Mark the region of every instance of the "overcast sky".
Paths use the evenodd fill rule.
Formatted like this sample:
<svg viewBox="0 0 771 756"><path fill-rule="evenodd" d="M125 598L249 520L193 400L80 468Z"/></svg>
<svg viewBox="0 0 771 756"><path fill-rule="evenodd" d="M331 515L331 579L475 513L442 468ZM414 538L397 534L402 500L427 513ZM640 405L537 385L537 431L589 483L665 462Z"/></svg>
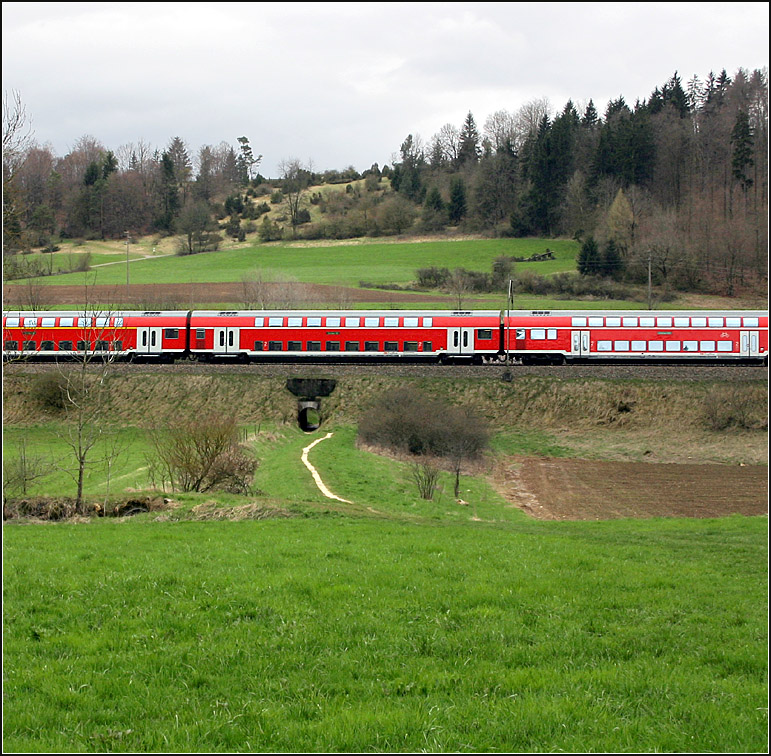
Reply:
<svg viewBox="0 0 771 756"><path fill-rule="evenodd" d="M26 107L37 141L63 157L84 134L97 138L108 150L141 140L162 150L178 135L194 157L201 146L248 137L255 154L265 155L259 172L273 178L281 161L296 158L320 170L388 164L409 132L428 140L447 122L459 127L470 110L481 132L486 117L502 108L514 112L529 100L546 97L557 111L570 99L583 106L591 97L601 115L608 101L622 95L631 106L678 72L684 84L696 74L704 81L710 71L764 68L768 65L769 3L213 3L66 3L3 2L3 92L17 91Z"/></svg>

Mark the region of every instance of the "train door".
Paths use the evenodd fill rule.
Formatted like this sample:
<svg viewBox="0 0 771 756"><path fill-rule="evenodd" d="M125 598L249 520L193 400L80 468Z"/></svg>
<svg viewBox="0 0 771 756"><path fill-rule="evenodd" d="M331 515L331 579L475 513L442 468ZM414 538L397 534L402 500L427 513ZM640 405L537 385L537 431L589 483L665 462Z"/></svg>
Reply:
<svg viewBox="0 0 771 756"><path fill-rule="evenodd" d="M450 356L473 355L474 351L474 328L450 328L448 331L448 352Z"/></svg>
<svg viewBox="0 0 771 756"><path fill-rule="evenodd" d="M144 354L158 354L162 352L162 329L159 327L141 327L137 329L137 353Z"/></svg>
<svg viewBox="0 0 771 756"><path fill-rule="evenodd" d="M742 331L741 334L740 340L741 356L760 356L759 343L759 333L756 331Z"/></svg>
<svg viewBox="0 0 771 756"><path fill-rule="evenodd" d="M217 354L227 354L234 353L239 351L239 335L240 329L236 328L220 327L214 328L214 352Z"/></svg>
<svg viewBox="0 0 771 756"><path fill-rule="evenodd" d="M572 331L572 342L571 353L573 357L587 356L590 352L590 331Z"/></svg>

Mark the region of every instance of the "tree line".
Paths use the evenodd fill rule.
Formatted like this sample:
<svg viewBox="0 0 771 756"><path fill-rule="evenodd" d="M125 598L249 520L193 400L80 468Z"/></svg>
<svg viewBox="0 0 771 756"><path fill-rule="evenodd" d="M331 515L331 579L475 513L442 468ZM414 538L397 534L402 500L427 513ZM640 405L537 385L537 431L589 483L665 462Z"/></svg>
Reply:
<svg viewBox="0 0 771 756"><path fill-rule="evenodd" d="M570 100L558 111L544 98L530 101L514 112L500 110L488 116L480 130L471 111L461 125L446 124L428 140L409 133L389 165L319 172L295 159L282 162L277 178L267 179L258 172L262 156L254 153L248 138L201 147L193 157L181 136L174 137L162 151L140 141L111 150L86 135L62 158L24 133L25 115L20 99L4 101L4 254L36 247L51 248L58 238L123 238L125 234L178 234L181 252L192 253L217 247L223 233L240 240L257 231L261 240L340 238L368 235L442 232L450 228L496 236L572 237L583 243L579 272L641 282L648 277L671 288L719 290L727 294L767 278L768 144L768 70L739 70L731 77L724 71L683 83L677 72L646 99L629 105L621 95L600 113L592 100L580 106ZM313 192L311 185L347 183L345 192ZM269 213L280 204L281 214Z"/></svg>

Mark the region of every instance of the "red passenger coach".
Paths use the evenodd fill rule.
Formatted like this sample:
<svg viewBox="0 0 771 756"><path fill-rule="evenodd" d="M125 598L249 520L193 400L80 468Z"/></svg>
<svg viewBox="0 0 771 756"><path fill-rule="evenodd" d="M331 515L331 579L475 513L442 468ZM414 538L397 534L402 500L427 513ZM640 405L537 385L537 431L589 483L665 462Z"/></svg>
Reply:
<svg viewBox="0 0 771 756"><path fill-rule="evenodd" d="M90 313L81 311L55 312L19 312L3 313L3 354L5 359L24 358L46 358L50 359L96 355L115 357L143 357L168 360L185 354L187 347L187 311Z"/></svg>
<svg viewBox="0 0 771 756"><path fill-rule="evenodd" d="M657 361L768 361L768 313L752 311L614 311L557 311L553 312L511 312L508 316L505 340L508 352L524 362Z"/></svg>
<svg viewBox="0 0 771 756"><path fill-rule="evenodd" d="M500 313L496 311L455 313L420 311L348 311L283 312L279 311L238 311L226 312L192 311L190 321L190 351L192 355L209 359L221 357L236 357L246 360L306 359L313 357L322 360L396 358L436 361L440 359L497 357L500 352Z"/></svg>

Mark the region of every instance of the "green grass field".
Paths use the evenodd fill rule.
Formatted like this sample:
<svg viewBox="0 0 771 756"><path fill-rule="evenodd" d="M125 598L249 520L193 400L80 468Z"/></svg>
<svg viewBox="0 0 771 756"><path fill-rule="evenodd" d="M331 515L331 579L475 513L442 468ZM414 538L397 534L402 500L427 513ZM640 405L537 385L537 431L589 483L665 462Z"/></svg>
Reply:
<svg viewBox="0 0 771 756"><path fill-rule="evenodd" d="M523 257L544 252L547 247L555 253L555 259L537 263L519 263L522 269L531 268L543 274L575 269L575 256L578 251L578 242L565 240L518 239L499 239L405 243L361 242L331 246L298 246L287 243L247 246L210 253L180 257L170 256L138 260L130 264L130 280L134 284L208 282L237 282L259 272L269 280L276 278L306 283L358 286L360 282L405 284L414 280L416 269L431 266L489 271L492 261L501 254ZM96 272L95 283L102 285L118 285L126 283L125 258L114 255L115 264L98 268L91 272L91 279ZM84 274L66 274L42 280L49 285L82 285ZM99 262L108 261L106 256L99 256Z"/></svg>
<svg viewBox="0 0 771 756"><path fill-rule="evenodd" d="M767 519L761 518L540 523L508 505L482 477L464 476L461 481L468 508L455 504L449 472L434 503L419 499L407 465L356 448L354 426L334 423L309 436L288 425L246 426L260 459L257 497L173 495L177 508L126 519L32 525L14 522L4 525L4 751L9 752L657 752L764 752L767 734ZM113 468L112 491L147 487L143 433L127 425L120 433L126 451ZM562 456L574 453L551 434L534 430L496 435L495 453ZM8 453L23 436L34 453L44 451L66 465L61 425L5 428L4 444ZM276 512L276 519L221 522L192 520L193 507L237 506L252 501ZM335 434L312 451L311 460L333 492L354 502L344 506L323 498L300 461L301 449L328 429ZM35 486L36 494L73 495L73 482L64 472L54 471ZM105 494L103 471L94 468L86 484L91 497Z"/></svg>
<svg viewBox="0 0 771 756"><path fill-rule="evenodd" d="M766 522L762 519L577 523L535 523L522 518L508 524L322 516L255 522L159 523L142 516L126 522L101 520L86 524L4 527L4 748L6 752L390 752L656 752L764 752L766 744Z"/></svg>

